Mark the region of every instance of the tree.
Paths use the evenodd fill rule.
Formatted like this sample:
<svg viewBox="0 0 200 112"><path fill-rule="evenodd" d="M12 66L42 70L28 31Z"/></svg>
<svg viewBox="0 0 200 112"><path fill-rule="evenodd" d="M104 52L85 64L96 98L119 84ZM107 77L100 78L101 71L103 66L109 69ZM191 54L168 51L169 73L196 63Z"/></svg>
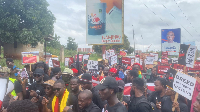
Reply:
<svg viewBox="0 0 200 112"><path fill-rule="evenodd" d="M54 30L54 26L53 25L55 21L55 18L51 11L46 8L49 6L48 1L44 0L0 0L0 40L4 43L12 43L17 42L23 44L28 44L37 45L37 43L43 41L46 36L47 38L50 34L52 35Z"/></svg>
<svg viewBox="0 0 200 112"><path fill-rule="evenodd" d="M130 54L134 52L134 48L130 46L127 53Z"/></svg>
<svg viewBox="0 0 200 112"><path fill-rule="evenodd" d="M95 52L101 54L102 52L102 46L100 45L93 45L92 48Z"/></svg>
<svg viewBox="0 0 200 112"><path fill-rule="evenodd" d="M78 44L74 42L75 40L75 38L69 37L68 36L68 40L66 41L68 41L66 49L68 50L72 50L76 51L78 47Z"/></svg>
<svg viewBox="0 0 200 112"><path fill-rule="evenodd" d="M61 47L60 41L58 40L62 37L58 36L57 35L56 33L54 38L53 36L52 38L54 39L52 40L51 41L47 43L47 47L51 47L56 49L60 49Z"/></svg>

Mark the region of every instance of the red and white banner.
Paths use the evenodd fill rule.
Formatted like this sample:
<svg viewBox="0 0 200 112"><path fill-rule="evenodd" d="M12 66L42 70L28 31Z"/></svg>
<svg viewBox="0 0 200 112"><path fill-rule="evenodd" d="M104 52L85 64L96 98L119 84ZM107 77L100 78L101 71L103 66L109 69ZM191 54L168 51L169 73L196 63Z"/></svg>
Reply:
<svg viewBox="0 0 200 112"><path fill-rule="evenodd" d="M131 58L126 57L122 57L122 63L125 64L131 65Z"/></svg>
<svg viewBox="0 0 200 112"><path fill-rule="evenodd" d="M125 83L124 92L124 96L130 96L131 86L132 84L131 83L127 83L126 85ZM148 89L151 91L155 91L154 88L154 83L148 83L146 84Z"/></svg>
<svg viewBox="0 0 200 112"><path fill-rule="evenodd" d="M170 66L158 66L157 74L158 73L159 74L163 74L161 75L166 74L163 72L167 72L170 68Z"/></svg>
<svg viewBox="0 0 200 112"><path fill-rule="evenodd" d="M33 64L37 62L37 56L34 56L30 57L23 57L23 64Z"/></svg>

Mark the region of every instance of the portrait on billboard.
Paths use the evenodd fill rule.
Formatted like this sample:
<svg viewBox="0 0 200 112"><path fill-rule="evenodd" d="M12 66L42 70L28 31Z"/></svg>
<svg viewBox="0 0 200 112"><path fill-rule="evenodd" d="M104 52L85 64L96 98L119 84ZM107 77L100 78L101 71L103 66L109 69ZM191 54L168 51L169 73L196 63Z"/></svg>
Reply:
<svg viewBox="0 0 200 112"><path fill-rule="evenodd" d="M123 10L123 5L122 1L124 0L111 0L113 1L107 0L86 0L86 23L87 21L86 28L86 40L87 44L122 44L123 42L123 21L122 17L123 15L122 8Z"/></svg>
<svg viewBox="0 0 200 112"><path fill-rule="evenodd" d="M168 52L168 55L179 55L180 48L181 36L181 29L179 28L177 29L162 29L161 32L161 38L162 48L162 52Z"/></svg>

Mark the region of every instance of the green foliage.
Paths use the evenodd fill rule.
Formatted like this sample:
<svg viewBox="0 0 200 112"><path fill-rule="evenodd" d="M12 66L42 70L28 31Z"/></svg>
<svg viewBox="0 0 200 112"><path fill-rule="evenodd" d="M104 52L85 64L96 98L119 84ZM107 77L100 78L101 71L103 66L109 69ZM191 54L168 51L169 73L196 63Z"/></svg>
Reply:
<svg viewBox="0 0 200 112"><path fill-rule="evenodd" d="M73 51L77 50L78 46L78 44L74 42L75 40L75 38L69 37L68 38L67 42L68 40L67 44L67 48L66 46L67 50L75 50Z"/></svg>
<svg viewBox="0 0 200 112"><path fill-rule="evenodd" d="M90 54L90 56L89 60L93 60L97 61L98 59L102 59L102 55L97 53L93 54Z"/></svg>
<svg viewBox="0 0 200 112"><path fill-rule="evenodd" d="M50 6L46 0L0 0L0 40L4 43L14 43L15 40L19 43L36 45L38 41L39 42L43 41L43 39L51 34L53 34L54 27L53 25L56 19L55 18L51 11L46 7Z"/></svg>
<svg viewBox="0 0 200 112"><path fill-rule="evenodd" d="M128 54L130 54L134 52L134 48L130 46L128 50Z"/></svg>
<svg viewBox="0 0 200 112"><path fill-rule="evenodd" d="M102 53L102 46L100 45L93 45L92 50L93 48L95 52L98 53Z"/></svg>
<svg viewBox="0 0 200 112"><path fill-rule="evenodd" d="M57 49L60 49L62 45L61 46L59 39L62 37L58 36L57 35L56 33L54 38L53 36L52 38L54 39L49 42L47 42L47 46L50 47Z"/></svg>

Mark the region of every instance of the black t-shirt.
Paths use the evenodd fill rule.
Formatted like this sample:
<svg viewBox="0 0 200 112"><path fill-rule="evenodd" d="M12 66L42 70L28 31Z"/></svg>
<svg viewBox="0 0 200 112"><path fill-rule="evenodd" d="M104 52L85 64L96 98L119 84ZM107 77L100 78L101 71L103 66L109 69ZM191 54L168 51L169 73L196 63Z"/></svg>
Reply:
<svg viewBox="0 0 200 112"><path fill-rule="evenodd" d="M118 103L111 107L107 104L105 110L105 112L128 112L125 106L120 102L118 102Z"/></svg>
<svg viewBox="0 0 200 112"><path fill-rule="evenodd" d="M152 103L156 104L156 98L157 96L157 101L160 102L162 102L162 99L167 96L160 97L160 94L157 92L155 91L153 92L149 95L148 100L150 102L154 102Z"/></svg>
<svg viewBox="0 0 200 112"><path fill-rule="evenodd" d="M140 101L146 99L147 103L148 102L146 98L144 97L146 96L143 96L139 97L132 97L130 102L129 103L128 108L128 112L150 112L151 108L149 104L144 102L139 103Z"/></svg>
<svg viewBox="0 0 200 112"><path fill-rule="evenodd" d="M14 89L16 93L17 94L21 92L23 92L22 87L22 86L19 81L16 80L14 84Z"/></svg>
<svg viewBox="0 0 200 112"><path fill-rule="evenodd" d="M50 80L50 77L46 74L44 74L43 80L44 82Z"/></svg>
<svg viewBox="0 0 200 112"><path fill-rule="evenodd" d="M173 102L171 100L170 96L166 96L162 99L161 106L161 111L164 112L172 112L172 106ZM186 104L182 102L179 102L180 112L188 112L188 108Z"/></svg>
<svg viewBox="0 0 200 112"><path fill-rule="evenodd" d="M36 82L32 84L29 86L28 92L29 98L30 99L32 99L31 95L30 97L30 92L29 91L33 90L40 96L44 96L45 94L44 86L41 85L43 84L37 84Z"/></svg>
<svg viewBox="0 0 200 112"><path fill-rule="evenodd" d="M93 87L91 91L93 95L92 99L94 104L96 104L100 109L104 109L103 108L106 103L105 101L102 101L99 95L99 91L94 87L94 89Z"/></svg>

